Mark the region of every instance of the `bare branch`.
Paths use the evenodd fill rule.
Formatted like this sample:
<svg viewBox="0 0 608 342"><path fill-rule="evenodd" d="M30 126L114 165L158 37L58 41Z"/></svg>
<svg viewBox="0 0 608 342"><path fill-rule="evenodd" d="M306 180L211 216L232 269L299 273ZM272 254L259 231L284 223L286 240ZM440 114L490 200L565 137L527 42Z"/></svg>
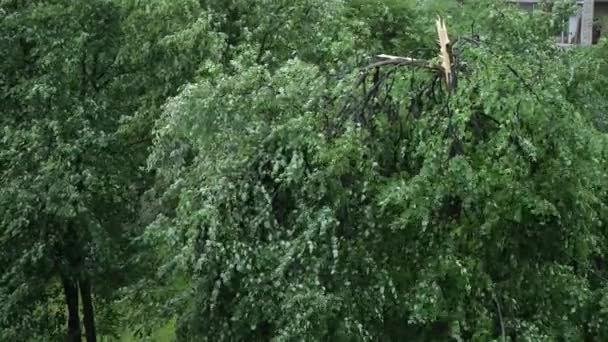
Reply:
<svg viewBox="0 0 608 342"><path fill-rule="evenodd" d="M373 63L363 68L367 70L374 68L387 65L400 66L404 65L409 66L414 66L432 69L437 70L441 70L441 67L437 65L434 65L425 60L406 57L388 55L384 54L380 54L375 57L381 60Z"/></svg>

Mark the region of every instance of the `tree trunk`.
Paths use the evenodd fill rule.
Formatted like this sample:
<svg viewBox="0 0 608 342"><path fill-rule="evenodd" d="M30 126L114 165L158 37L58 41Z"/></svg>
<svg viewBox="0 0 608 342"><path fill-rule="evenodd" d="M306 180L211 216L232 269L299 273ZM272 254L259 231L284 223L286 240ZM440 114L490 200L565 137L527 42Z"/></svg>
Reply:
<svg viewBox="0 0 608 342"><path fill-rule="evenodd" d="M80 322L79 315L79 310L78 289L76 285L72 280L62 277L63 284L65 297L66 302L68 311L68 318L67 327L66 342L80 342L81 340Z"/></svg>
<svg viewBox="0 0 608 342"><path fill-rule="evenodd" d="M91 284L89 279L85 278L79 282L80 290L80 294L82 299L83 311L83 321L85 329L85 334L87 342L96 342L96 336L94 314L94 309L92 301L92 297Z"/></svg>

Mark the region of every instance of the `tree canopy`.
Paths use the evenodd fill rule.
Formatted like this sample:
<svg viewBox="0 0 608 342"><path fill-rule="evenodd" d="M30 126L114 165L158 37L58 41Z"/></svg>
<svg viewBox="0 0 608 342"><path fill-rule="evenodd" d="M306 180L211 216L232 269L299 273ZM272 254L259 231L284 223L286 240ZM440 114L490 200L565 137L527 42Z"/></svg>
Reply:
<svg viewBox="0 0 608 342"><path fill-rule="evenodd" d="M176 341L402 341L536 341L570 340L593 341L608 339L607 197L607 42L586 49L555 47L552 36L572 10L570 1L558 1L549 9L526 12L502 1L274 0L264 1L126 0L28 1L0 0L0 303L0 340L96 340L98 336L147 338L166 323ZM450 78L446 80L435 29L437 15L447 23Z"/></svg>

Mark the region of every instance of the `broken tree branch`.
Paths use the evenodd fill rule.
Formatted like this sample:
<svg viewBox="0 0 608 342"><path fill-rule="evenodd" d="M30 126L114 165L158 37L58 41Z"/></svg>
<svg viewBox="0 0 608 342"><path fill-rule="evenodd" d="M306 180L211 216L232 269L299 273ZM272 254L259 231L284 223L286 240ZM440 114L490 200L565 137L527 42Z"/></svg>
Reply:
<svg viewBox="0 0 608 342"><path fill-rule="evenodd" d="M452 59L451 52L450 41L448 36L447 29L445 22L441 17L438 17L436 21L436 25L440 49L440 53L441 65L443 69L447 88L449 92L453 87Z"/></svg>
<svg viewBox="0 0 608 342"><path fill-rule="evenodd" d="M453 58L452 58L450 42L445 23L441 17L437 17L436 24L439 41L440 54L439 55L441 62L440 64L434 64L427 60L408 57L397 56L385 54L380 54L374 57L379 60L370 64L363 68L361 77L359 80L359 84L364 79L368 71L372 69L384 66L411 66L429 69L443 74L448 91L452 90L455 84L454 79L454 73L452 69Z"/></svg>

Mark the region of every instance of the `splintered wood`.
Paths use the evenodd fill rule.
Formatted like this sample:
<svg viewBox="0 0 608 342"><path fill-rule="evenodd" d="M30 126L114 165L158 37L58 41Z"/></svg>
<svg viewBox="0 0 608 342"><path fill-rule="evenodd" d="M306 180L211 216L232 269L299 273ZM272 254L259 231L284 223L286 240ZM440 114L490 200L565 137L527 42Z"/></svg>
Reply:
<svg viewBox="0 0 608 342"><path fill-rule="evenodd" d="M421 67L434 68L428 61L422 59L418 59L407 57L396 56L384 54L380 54L375 57L381 60L366 67L366 69L372 68L384 65L412 65Z"/></svg>
<svg viewBox="0 0 608 342"><path fill-rule="evenodd" d="M430 69L442 73L448 91L451 91L454 85L454 77L452 69L452 62L450 42L445 22L441 17L438 17L436 21L436 27L438 36L440 65L438 65L426 60L407 57L396 56L384 54L380 54L375 57L379 60L364 68L364 72L370 69L388 65L399 66L412 66Z"/></svg>
<svg viewBox="0 0 608 342"><path fill-rule="evenodd" d="M445 79L448 89L451 89L452 82L451 59L449 49L450 40L449 39L446 26L444 21L439 16L436 21L437 32L439 40L440 50L441 65L443 69L445 75Z"/></svg>

